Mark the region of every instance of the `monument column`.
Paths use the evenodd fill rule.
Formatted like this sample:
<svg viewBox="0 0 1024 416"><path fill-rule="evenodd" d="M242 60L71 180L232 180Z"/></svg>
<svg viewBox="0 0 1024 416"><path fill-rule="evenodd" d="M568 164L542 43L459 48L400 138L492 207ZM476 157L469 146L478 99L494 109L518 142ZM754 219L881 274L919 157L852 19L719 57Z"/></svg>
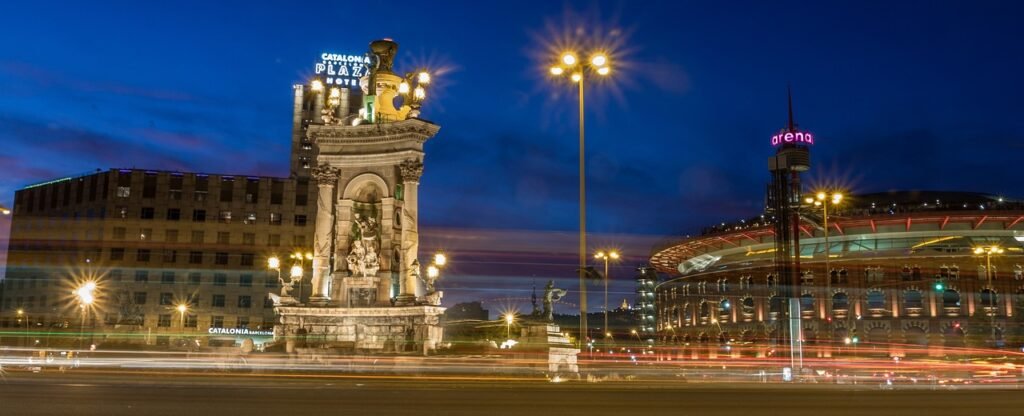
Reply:
<svg viewBox="0 0 1024 416"><path fill-rule="evenodd" d="M401 241L402 259L404 268L400 283L400 292L396 300L397 305L414 305L416 300L416 289L420 271L418 260L418 193L419 179L423 171L423 163L418 160L405 160L399 166L403 182L403 203L401 215Z"/></svg>
<svg viewBox="0 0 1024 416"><path fill-rule="evenodd" d="M339 176L339 170L326 164L322 164L310 172L318 184L317 211L314 232L312 270L312 293L310 299L310 303L318 305L325 305L330 299L329 289L331 276L330 269L330 260L334 222L333 204L334 198L334 192Z"/></svg>

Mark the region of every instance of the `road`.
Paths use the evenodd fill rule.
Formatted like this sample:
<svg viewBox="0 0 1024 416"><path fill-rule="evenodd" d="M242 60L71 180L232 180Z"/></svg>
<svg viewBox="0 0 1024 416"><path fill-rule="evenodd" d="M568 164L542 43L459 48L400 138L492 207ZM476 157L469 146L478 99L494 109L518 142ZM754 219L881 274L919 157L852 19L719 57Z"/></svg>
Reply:
<svg viewBox="0 0 1024 416"><path fill-rule="evenodd" d="M389 376L375 377L322 374L301 376L164 374L84 371L63 372L8 372L0 382L0 415L175 415L488 415L719 415L915 415L1020 415L1024 410L1024 392L1017 390L969 389L906 389L891 391L870 387L810 385L741 385L629 382L602 383L530 381L466 377L437 377L421 379Z"/></svg>

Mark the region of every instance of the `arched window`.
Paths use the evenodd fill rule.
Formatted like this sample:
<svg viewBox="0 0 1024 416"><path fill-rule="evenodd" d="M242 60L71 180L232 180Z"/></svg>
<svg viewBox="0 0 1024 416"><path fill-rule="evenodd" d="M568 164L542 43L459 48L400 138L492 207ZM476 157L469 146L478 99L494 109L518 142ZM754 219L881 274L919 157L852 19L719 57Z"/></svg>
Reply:
<svg viewBox="0 0 1024 416"><path fill-rule="evenodd" d="M815 299L813 295L809 293L804 293L800 298L800 309L802 313L806 313L811 312L811 314L814 310Z"/></svg>
<svg viewBox="0 0 1024 416"><path fill-rule="evenodd" d="M943 302L943 307L948 308L960 308L960 293L952 289L948 289L943 292L942 298Z"/></svg>
<svg viewBox="0 0 1024 416"><path fill-rule="evenodd" d="M868 291L867 296L867 305L868 309L872 309L877 310L885 309L885 294L881 290L876 289Z"/></svg>
<svg viewBox="0 0 1024 416"><path fill-rule="evenodd" d="M903 303L905 308L923 308L923 295L921 291L917 290L908 290L904 292L904 299Z"/></svg>
<svg viewBox="0 0 1024 416"><path fill-rule="evenodd" d="M993 289L989 288L983 288L979 294L980 296L979 302L980 306L990 309L996 309L998 304L998 295Z"/></svg>
<svg viewBox="0 0 1024 416"><path fill-rule="evenodd" d="M772 318L778 318L783 312L785 308L785 302L783 298L779 296L774 296L770 298L769 305L769 311Z"/></svg>
<svg viewBox="0 0 1024 416"><path fill-rule="evenodd" d="M741 300L742 308L742 312L745 314L753 314L755 309L755 304L753 298L748 296Z"/></svg>
<svg viewBox="0 0 1024 416"><path fill-rule="evenodd" d="M699 308L699 316L702 320L710 317L710 306L708 302L701 302Z"/></svg>
<svg viewBox="0 0 1024 416"><path fill-rule="evenodd" d="M832 309L835 311L849 311L849 299L847 294L843 292L836 292L832 297Z"/></svg>

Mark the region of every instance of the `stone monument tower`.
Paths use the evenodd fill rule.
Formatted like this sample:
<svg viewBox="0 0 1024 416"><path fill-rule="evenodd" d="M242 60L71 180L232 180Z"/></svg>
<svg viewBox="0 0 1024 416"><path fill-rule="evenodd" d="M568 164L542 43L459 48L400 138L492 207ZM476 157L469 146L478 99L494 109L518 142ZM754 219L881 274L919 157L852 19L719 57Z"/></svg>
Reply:
<svg viewBox="0 0 1024 416"><path fill-rule="evenodd" d="M445 308L440 307L440 292L425 293L418 289L420 277L418 222L418 187L424 164L424 144L438 132L439 126L417 117L431 76L425 72L412 73L402 77L393 72L393 59L399 45L386 39L370 43L370 72L359 80L364 104L357 114L340 114L335 107L340 101L337 87L328 92L322 111L322 124L310 124L306 131L307 139L317 147L316 167L310 171L318 186L313 255L312 293L308 306L278 306L282 324L278 329L283 335L303 333L321 341L319 347L352 345L356 350L371 351L389 350L402 351L413 345L425 352L434 348L442 336L438 321Z"/></svg>

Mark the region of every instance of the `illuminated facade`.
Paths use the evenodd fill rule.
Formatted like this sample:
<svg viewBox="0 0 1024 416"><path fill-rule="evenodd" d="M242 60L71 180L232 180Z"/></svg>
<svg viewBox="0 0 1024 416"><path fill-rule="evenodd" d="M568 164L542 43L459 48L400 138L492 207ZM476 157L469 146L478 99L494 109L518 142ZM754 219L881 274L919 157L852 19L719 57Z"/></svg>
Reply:
<svg viewBox="0 0 1024 416"><path fill-rule="evenodd" d="M847 198L828 218L829 237L826 249L821 209L802 208L799 225L799 310L807 354L832 354L845 345L858 342L860 351L893 355L916 354L942 355L966 345L1019 348L1024 298L1024 203L971 193L906 192L865 195ZM785 319L784 280L777 278L774 265L775 246L771 218L760 217L738 223L711 227L704 234L658 250L650 260L659 272L673 276L656 287L658 337L666 345L697 347L768 345L778 341L781 319ZM1001 252L987 255L977 248L1001 247ZM741 354L742 348L729 348L731 354ZM751 354L764 354L755 348Z"/></svg>

